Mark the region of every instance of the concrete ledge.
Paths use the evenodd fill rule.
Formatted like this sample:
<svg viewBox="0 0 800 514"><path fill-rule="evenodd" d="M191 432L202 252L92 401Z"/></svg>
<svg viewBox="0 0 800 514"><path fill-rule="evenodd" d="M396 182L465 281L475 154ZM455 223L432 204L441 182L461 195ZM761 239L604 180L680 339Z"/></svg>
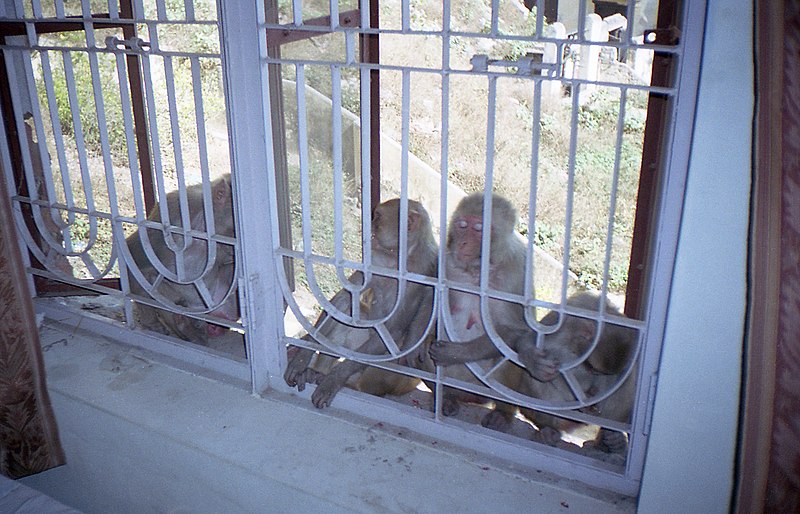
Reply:
<svg viewBox="0 0 800 514"><path fill-rule="evenodd" d="M262 399L234 387L155 363L139 351L87 334L61 332L55 323L46 322L41 330L49 384L68 465L25 479L23 483L85 512L628 512L636 509L630 498L580 489L575 483L530 477L472 454L410 436L398 437L391 427L334 411L317 411L301 404L301 399L278 394Z"/></svg>

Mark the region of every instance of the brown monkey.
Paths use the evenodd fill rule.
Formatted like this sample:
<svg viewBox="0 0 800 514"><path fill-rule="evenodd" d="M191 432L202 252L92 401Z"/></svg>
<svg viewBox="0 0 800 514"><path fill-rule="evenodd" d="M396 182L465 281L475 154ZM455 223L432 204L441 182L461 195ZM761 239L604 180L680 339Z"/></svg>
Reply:
<svg viewBox="0 0 800 514"><path fill-rule="evenodd" d="M142 277L129 270L131 292L147 297L151 296L146 287L154 286L156 300L162 297L178 306L201 313L207 307L217 306L208 315L232 321L239 317L235 280L234 247L194 236L185 241L183 235L158 229L141 227L125 240L129 255L128 266L133 262L141 273ZM220 326L139 303L134 305L136 322L141 328L162 332L205 345L209 336L221 335L226 330ZM214 230L217 235L233 237L234 231L230 175L226 174L210 183ZM202 183L186 188L190 229L202 232L206 231L205 207ZM179 193L173 190L166 197L170 226L183 227ZM184 277L181 282L171 281L155 265L153 258L171 274L177 274L179 257L183 262ZM161 222L161 206L156 205L148 216L149 221ZM145 250L144 241L146 237L152 250L152 258ZM171 234L169 244L164 234ZM139 282L141 277L148 286Z"/></svg>
<svg viewBox="0 0 800 514"><path fill-rule="evenodd" d="M488 312L482 312L480 297L473 293L451 289L449 293L449 323L445 322L445 340L432 344L429 353L435 363L444 366L445 375L464 381L477 382L475 376L462 364L474 361L495 360L501 355L486 332L484 320L489 320L497 333L511 348L518 339L530 331L525 322L523 307L519 304L492 298L488 300ZM446 275L448 283L471 286L480 286L484 203L484 193L474 193L461 200L450 220L447 236ZM513 232L517 219L516 211L509 201L494 193L491 197L491 219L489 251L488 287L493 290L522 294L524 284L526 250L523 241ZM442 413L448 416L455 415L459 409L458 400L467 401L471 396L446 387ZM481 424L491 427L492 418L486 417Z"/></svg>
<svg viewBox="0 0 800 514"><path fill-rule="evenodd" d="M389 334L401 350L422 339L432 317L433 293L432 287L407 281L403 297L398 299L398 281L394 278L373 274L359 299L364 319L378 320L388 317L384 323ZM312 401L317 408L329 406L336 394L353 375L365 369L367 365L351 360L335 363L326 374L308 367L314 354L311 350L300 349L289 362L284 377L288 385L303 389L305 383L314 382L318 385L312 396ZM438 247L433 236L429 215L420 203L408 199L407 243L406 270L411 273L432 276L436 275ZM372 216L372 264L381 267L395 269L399 268L400 199L392 199L377 206ZM315 324L321 335L349 349L356 349L359 353L380 354L386 351L380 336L374 329L354 328L338 322L324 312ZM359 389L378 394L392 394L414 381L370 367L361 377ZM342 288L331 300L335 308L348 315L352 313L350 292ZM358 271L349 278L352 283L361 284L364 276ZM308 334L305 339L312 340Z"/></svg>
<svg viewBox="0 0 800 514"><path fill-rule="evenodd" d="M539 364L531 369L524 369L509 362L500 371L498 379L504 385L529 396L555 402L575 401L576 397L559 368L577 361L592 347L599 324L591 318L565 314L561 325L557 330L544 336L541 348L536 348L537 334L532 331L516 340L514 344L521 357L525 353ZM597 344L585 361L567 371L577 383L583 394L590 396L609 389L614 385L628 366L635 349L637 334L634 329L604 322ZM622 385L611 395L589 408L595 414L614 421L628 422L632 410L636 384L636 372L634 368ZM529 408L520 408L521 412L539 428L543 442L554 444L560 439L562 432L572 429L579 423ZM490 353L493 349L484 347L470 356L468 351L443 342L433 352L437 359L467 363ZM622 453L627 450L627 441L622 433L602 429L592 445L607 452ZM600 306L600 297L595 293L583 292L572 296L566 301L569 306L597 313ZM501 430L510 424L515 409L502 405L487 416L485 425ZM558 324L560 315L557 311L551 311L540 320L542 325L553 326ZM623 315L606 300L605 313L614 316Z"/></svg>
<svg viewBox="0 0 800 514"><path fill-rule="evenodd" d="M559 371L562 366L579 360L591 347L597 334L598 322L590 318L573 315L565 315L559 330L545 336L540 351L535 354L545 364L538 369L553 367L557 371L553 374L539 373L538 378L510 364L503 371L502 381L512 388L529 396L555 402L576 400L576 396L568 385L564 374L570 374L575 380L583 394L593 396L608 390L614 386L630 363L635 350L638 335L636 329L604 322L595 348L581 364L569 370ZM586 409L594 414L607 419L622 422L629 422L635 398L637 370L635 364L629 375L614 393ZM571 430L579 423L528 408L520 408L521 412L538 426L544 442L554 444L561 438L561 433ZM625 453L627 449L627 439L625 434L602 428L596 439L588 444L609 453ZM601 300L596 293L582 292L568 298L567 305L592 312L598 312ZM561 315L555 311L551 311L540 321L544 325L556 325ZM534 335L517 342L518 348L529 348L536 344ZM605 314L622 317L622 313L605 300ZM494 412L494 416L503 415L508 419L509 413Z"/></svg>

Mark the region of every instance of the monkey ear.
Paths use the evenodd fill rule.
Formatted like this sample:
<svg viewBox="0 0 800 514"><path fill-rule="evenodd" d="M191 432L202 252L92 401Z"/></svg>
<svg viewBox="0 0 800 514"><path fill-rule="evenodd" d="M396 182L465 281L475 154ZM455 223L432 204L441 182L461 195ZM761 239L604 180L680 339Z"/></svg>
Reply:
<svg viewBox="0 0 800 514"><path fill-rule="evenodd" d="M230 195L231 191L228 179L225 177L219 179L212 184L212 194L213 204L217 206L221 206L225 205L228 200L228 195Z"/></svg>
<svg viewBox="0 0 800 514"><path fill-rule="evenodd" d="M574 334L584 343L590 343L593 341L595 334L597 325L595 321L585 318L576 318L575 329Z"/></svg>

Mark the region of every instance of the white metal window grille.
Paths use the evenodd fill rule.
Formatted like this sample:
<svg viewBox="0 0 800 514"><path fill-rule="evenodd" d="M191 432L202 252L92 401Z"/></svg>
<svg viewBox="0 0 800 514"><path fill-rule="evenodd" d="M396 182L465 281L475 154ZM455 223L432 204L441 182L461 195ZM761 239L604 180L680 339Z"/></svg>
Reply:
<svg viewBox="0 0 800 514"><path fill-rule="evenodd" d="M40 277L102 294L71 309L42 298L37 306L59 320L72 311L75 325L101 331L118 326L115 337L251 384L254 390L290 390L281 377L298 348L316 350L327 367L355 359L394 377L419 379L428 387L385 398L343 389L333 404L380 420L626 494L636 494L644 457L685 174L704 13L703 2L687 3L645 43L644 28L653 28L654 2L575 2L552 13L542 0L530 11L515 2L493 0L457 5L446 2L276 2L218 5L200 2L34 2L5 2L2 49L5 89L0 155L29 261L30 284L45 292ZM513 346L499 336L487 314L480 315L502 356L463 379L423 364L429 343L452 332L451 292L524 305L529 335L553 331L540 322L549 310L628 331L635 341L621 371L607 375L588 389L570 378L570 369L582 369L589 350L559 369L573 398L552 400L525 393L497 378L500 370L521 364ZM486 287L486 281L467 286L446 276L446 226L460 197L472 191L501 193L516 207L522 221L516 227L526 252L522 293ZM400 196L401 234L413 199L429 212L439 248L437 273L427 275L406 270L407 237L400 237L399 270L373 264L371 213L380 201ZM400 298L421 283L431 294L425 336L395 340L382 312L372 312L364 284L346 280L354 270L371 279L397 280ZM236 341L219 351L139 329L132 330L138 305L159 307L157 319L227 327ZM557 441L544 440L523 414L507 432L483 428L479 419L497 402L573 420L582 430ZM214 183L231 169L237 218L236 235L218 230ZM591 436L592 425L627 434L630 443L623 452L590 451L577 445ZM631 416L623 421L606 418L595 406L636 379ZM581 287L624 300L628 318L600 306L589 308L567 304L567 297ZM474 395L458 416L444 416L442 396L447 387ZM325 338L312 324L322 310L346 327L343 338ZM242 322L222 319L215 313L239 294ZM626 295L627 265L645 270L636 295ZM373 329L386 349L368 354L356 345ZM659 170L646 201L641 195L640 167ZM138 229L146 262L135 261L125 240ZM344 285L351 291L349 309L336 310L329 298ZM638 250L633 242L633 214L649 220ZM650 74L649 57L655 52L670 64L668 72ZM177 208L146 218L175 189ZM642 157L652 121L658 153ZM591 16L594 3L615 11ZM663 116L654 124L653 103L660 103ZM233 267L224 273L208 274L215 264ZM490 263L485 237L483 267ZM487 210L482 224L492 226Z"/></svg>
<svg viewBox="0 0 800 514"><path fill-rule="evenodd" d="M38 303L45 313L68 305L81 326L108 332L108 322L137 331L118 330L115 337L163 352L172 353L241 381L250 381L237 305L237 243L234 232L230 158L216 4L203 1L42 2L4 2L2 73L7 93L3 100L3 163L32 277L40 296L67 290L71 296ZM178 340L204 343L204 349Z"/></svg>
<svg viewBox="0 0 800 514"><path fill-rule="evenodd" d="M653 2L604 2L604 18L593 12L593 2L577 1L546 19L542 0L529 11L518 3L494 0L463 5L446 1L360 2L360 11L346 11L338 2L294 1L267 3L265 69L269 70L270 116L274 155L271 200L274 217L283 223L273 242L283 296L300 327L286 326L287 362L304 350L318 352L303 380L319 383L350 360L370 365L348 382L351 388L377 393L374 376L417 379L425 386L384 399L341 391L336 405L500 455L512 460L631 494L638 490L657 374L659 348L686 161L687 140L672 128L691 131L703 6L686 5L656 31L655 13L670 10ZM468 192L482 192L487 206L494 191L509 199L521 215L520 236L526 249L523 284L489 289L490 240L484 229L480 279L469 284L447 275L447 225L459 200ZM594 326L590 346L559 365L560 394L541 395L525 387L510 385L502 370L523 368L513 342L502 338L488 307L493 302L523 305L528 332L542 340L574 317ZM481 303L480 319L501 357L466 364L471 373L456 375L427 363L431 341L455 337L452 302L462 293ZM419 201L429 212L439 246L438 271L431 276L406 269L410 200ZM375 228L369 219L379 200L400 197L399 255L396 270L373 263ZM633 248L633 228L640 185L645 125L654 121L653 99L662 99L662 118L651 133L662 153L648 156L663 173L651 183L653 197L639 199L652 223L638 249ZM648 267L629 318L605 303L572 304L567 301L576 290L589 289L624 304L631 250L645 253ZM599 327L624 333L632 345L614 372L604 373L588 364L591 353L602 345ZM392 316L402 308L405 291L413 290L422 305L421 333L408 334L392 326ZM478 420L499 403L522 409L510 428L501 431L482 428ZM580 428L552 441L536 425L544 413L574 422ZM593 439L590 427L625 435L629 444L620 452L582 442ZM454 416L447 416L444 394L449 388L470 394L472 400ZM397 297L373 312L375 283L390 281ZM611 418L607 408L626 394L630 413ZM671 64L670 73L650 71L654 53ZM594 377L590 386L575 374L590 369ZM492 211L485 209L480 220L484 228L491 226ZM362 347L370 332L381 349ZM329 319L315 326L319 307Z"/></svg>

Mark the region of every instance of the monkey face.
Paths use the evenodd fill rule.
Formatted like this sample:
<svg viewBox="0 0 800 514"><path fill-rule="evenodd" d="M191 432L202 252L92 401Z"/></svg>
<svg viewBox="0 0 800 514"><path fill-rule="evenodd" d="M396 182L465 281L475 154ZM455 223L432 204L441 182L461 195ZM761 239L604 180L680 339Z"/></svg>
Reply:
<svg viewBox="0 0 800 514"><path fill-rule="evenodd" d="M480 260L483 228L482 220L482 216L465 215L458 218L454 219L451 228L451 249L454 253L456 260L464 265L473 264Z"/></svg>

